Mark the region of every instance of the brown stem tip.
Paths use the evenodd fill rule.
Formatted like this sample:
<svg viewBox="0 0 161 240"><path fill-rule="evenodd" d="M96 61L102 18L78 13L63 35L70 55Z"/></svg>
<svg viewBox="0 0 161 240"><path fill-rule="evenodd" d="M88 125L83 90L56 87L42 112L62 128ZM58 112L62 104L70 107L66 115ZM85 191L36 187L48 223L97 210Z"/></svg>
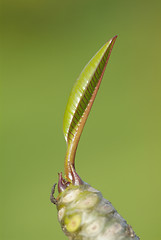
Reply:
<svg viewBox="0 0 161 240"><path fill-rule="evenodd" d="M82 180L76 172L76 171L73 165L70 166L72 178L72 184L74 185L78 185L76 186L81 185L83 184L83 181Z"/></svg>
<svg viewBox="0 0 161 240"><path fill-rule="evenodd" d="M59 178L58 183L58 192L60 193L66 189L70 184L70 182L67 182L62 176L62 172L60 173L58 173Z"/></svg>

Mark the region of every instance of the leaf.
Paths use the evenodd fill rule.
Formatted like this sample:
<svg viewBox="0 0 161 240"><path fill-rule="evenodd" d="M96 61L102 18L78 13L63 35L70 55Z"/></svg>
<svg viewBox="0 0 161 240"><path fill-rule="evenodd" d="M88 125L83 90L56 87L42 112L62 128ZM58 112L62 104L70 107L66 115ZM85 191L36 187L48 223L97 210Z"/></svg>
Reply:
<svg viewBox="0 0 161 240"><path fill-rule="evenodd" d="M64 117L63 126L63 130L66 142L67 142L68 146L66 157L65 166L66 177L71 180L72 179L71 172L71 165L75 166L74 165L75 154L80 137L86 121L89 113L92 106L98 90L108 61L114 44L116 40L117 36L116 36L111 39L102 47L85 67L78 78L70 94L65 113Z"/></svg>

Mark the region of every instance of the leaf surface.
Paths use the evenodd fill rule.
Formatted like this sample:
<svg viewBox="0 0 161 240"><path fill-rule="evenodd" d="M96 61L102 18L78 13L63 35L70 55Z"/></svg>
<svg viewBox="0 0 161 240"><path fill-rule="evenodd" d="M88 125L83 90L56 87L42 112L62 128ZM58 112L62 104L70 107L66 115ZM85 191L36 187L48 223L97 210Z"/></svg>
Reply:
<svg viewBox="0 0 161 240"><path fill-rule="evenodd" d="M106 43L96 54L85 67L78 78L70 94L65 113L64 117L63 126L63 130L66 142L67 142L68 146L65 165L66 177L69 179L73 178L69 174L70 168L71 163L74 167L74 162L75 154L80 137L84 126L91 108L95 98L98 90L109 58L114 44L116 40L117 36L115 36Z"/></svg>

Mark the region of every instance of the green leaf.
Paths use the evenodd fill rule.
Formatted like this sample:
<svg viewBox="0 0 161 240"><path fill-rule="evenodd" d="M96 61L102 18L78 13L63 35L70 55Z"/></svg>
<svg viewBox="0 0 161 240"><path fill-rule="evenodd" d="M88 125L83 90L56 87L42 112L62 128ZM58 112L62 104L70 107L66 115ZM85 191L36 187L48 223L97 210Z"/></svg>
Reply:
<svg viewBox="0 0 161 240"><path fill-rule="evenodd" d="M68 145L66 157L65 167L66 177L71 180L72 178L70 173L71 165L75 166L74 165L75 154L80 137L84 126L91 108L97 93L107 64L114 44L116 40L117 36L116 36L111 39L102 47L85 67L78 78L71 92L67 105L64 117L63 128L65 139Z"/></svg>

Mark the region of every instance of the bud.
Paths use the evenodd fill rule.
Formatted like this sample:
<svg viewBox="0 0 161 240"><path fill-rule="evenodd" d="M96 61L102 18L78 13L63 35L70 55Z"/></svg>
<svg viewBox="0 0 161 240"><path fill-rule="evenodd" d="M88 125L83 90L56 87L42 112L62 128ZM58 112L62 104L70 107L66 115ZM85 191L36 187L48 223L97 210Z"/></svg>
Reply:
<svg viewBox="0 0 161 240"><path fill-rule="evenodd" d="M56 204L58 212L58 219L62 229L69 239L76 240L135 240L139 240L139 239L134 232L131 227L118 213L109 201L103 198L102 194L97 190L93 188L86 183L79 185L75 185L71 184L64 190L59 194L56 200Z"/></svg>

